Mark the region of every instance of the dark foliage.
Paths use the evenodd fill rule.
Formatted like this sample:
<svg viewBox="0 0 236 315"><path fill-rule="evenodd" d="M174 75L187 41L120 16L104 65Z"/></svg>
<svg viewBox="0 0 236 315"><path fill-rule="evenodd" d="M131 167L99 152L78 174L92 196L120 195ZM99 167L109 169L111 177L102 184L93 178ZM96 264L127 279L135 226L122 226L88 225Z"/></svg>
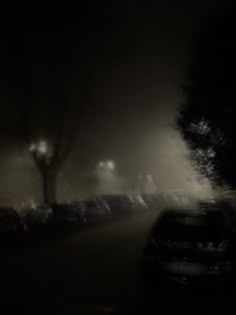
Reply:
<svg viewBox="0 0 236 315"><path fill-rule="evenodd" d="M224 183L234 187L236 180L236 171L235 167L236 153L236 125L235 121L236 113L235 95L236 79L235 75L236 71L236 36L235 38L236 24L235 18L236 12L236 6L231 6L219 17L209 23L204 31L200 35L197 41L193 65L189 77L189 81L185 87L186 100L179 113L178 120L178 125L184 138L189 146L193 163L200 173L210 178L213 183L220 184Z"/></svg>

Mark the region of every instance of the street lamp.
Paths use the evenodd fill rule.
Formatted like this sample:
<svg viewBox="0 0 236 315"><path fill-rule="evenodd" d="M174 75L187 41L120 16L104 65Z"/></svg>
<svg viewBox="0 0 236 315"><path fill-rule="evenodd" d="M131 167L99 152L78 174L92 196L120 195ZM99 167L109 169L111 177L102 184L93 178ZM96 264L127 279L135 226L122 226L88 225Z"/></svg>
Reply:
<svg viewBox="0 0 236 315"><path fill-rule="evenodd" d="M37 142L31 144L29 148L30 151L33 155L36 160L44 163L47 164L51 161L50 160L52 154L51 149L48 142L46 140L42 139Z"/></svg>
<svg viewBox="0 0 236 315"><path fill-rule="evenodd" d="M103 161L100 161L98 165L100 168L103 168L105 164Z"/></svg>
<svg viewBox="0 0 236 315"><path fill-rule="evenodd" d="M119 176L116 170L117 166L114 160L110 159L108 160L101 160L97 162L96 169L96 175L98 182L97 181L97 186L99 194L108 194L113 193L117 191L117 187L119 187Z"/></svg>
<svg viewBox="0 0 236 315"><path fill-rule="evenodd" d="M98 166L100 170L101 169L105 171L114 171L116 167L115 162L112 160L108 160L106 161L102 161L98 162Z"/></svg>
<svg viewBox="0 0 236 315"><path fill-rule="evenodd" d="M106 166L108 170L113 171L115 169L115 165L114 161L110 160L106 162Z"/></svg>
<svg viewBox="0 0 236 315"><path fill-rule="evenodd" d="M147 173L146 178L148 182L152 182L153 181L152 176L151 174L148 174Z"/></svg>
<svg viewBox="0 0 236 315"><path fill-rule="evenodd" d="M40 172L42 178L43 192L44 203L48 203L49 202L48 189L48 181L49 171L52 155L52 149L48 142L43 139L38 140L40 141L31 144L29 148L29 152L30 151L37 166Z"/></svg>

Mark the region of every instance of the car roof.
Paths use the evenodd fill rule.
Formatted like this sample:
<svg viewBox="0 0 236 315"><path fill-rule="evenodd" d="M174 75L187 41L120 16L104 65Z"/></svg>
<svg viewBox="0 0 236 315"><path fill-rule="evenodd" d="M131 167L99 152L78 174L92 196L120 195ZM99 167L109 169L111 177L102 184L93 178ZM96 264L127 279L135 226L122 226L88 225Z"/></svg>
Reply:
<svg viewBox="0 0 236 315"><path fill-rule="evenodd" d="M222 211L213 211L185 212L187 211L181 212L171 211L165 213L157 220L153 226L152 230L155 235L159 235L160 237L178 239L198 239L202 238L207 239L220 239L223 237L228 237L229 234L231 234L231 229L229 225L227 220Z"/></svg>
<svg viewBox="0 0 236 315"><path fill-rule="evenodd" d="M203 208L188 211L188 210L184 209L183 211L171 210L165 212L156 222L156 224L160 223L165 224L168 222L170 224L195 225L200 225L198 224L205 225L212 223L210 224L222 225L222 226L227 224L227 221L226 216L222 208L218 207L214 207L210 208L203 207Z"/></svg>
<svg viewBox="0 0 236 315"><path fill-rule="evenodd" d="M186 217L193 217L198 218L196 217L206 216L206 212L204 211L198 211L192 210L188 211L187 209L182 210L184 211L177 210L179 211L172 210L166 211L162 216L162 218L173 218L180 219Z"/></svg>

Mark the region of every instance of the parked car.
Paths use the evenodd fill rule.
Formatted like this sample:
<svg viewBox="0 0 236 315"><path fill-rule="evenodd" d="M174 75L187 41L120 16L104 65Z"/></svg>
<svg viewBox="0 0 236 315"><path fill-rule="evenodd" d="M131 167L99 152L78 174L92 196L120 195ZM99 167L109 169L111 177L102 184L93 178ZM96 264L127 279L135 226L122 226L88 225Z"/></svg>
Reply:
<svg viewBox="0 0 236 315"><path fill-rule="evenodd" d="M198 205L201 210L210 211L221 211L224 213L225 217L228 222L229 226L230 226L232 231L236 230L236 210L229 201L228 199L210 199L208 200L200 201Z"/></svg>
<svg viewBox="0 0 236 315"><path fill-rule="evenodd" d="M137 213L145 211L147 211L149 207L148 206L146 201L145 200L143 195L139 194L128 194L126 195L107 195L103 196L110 208L112 215L113 218L118 218L123 216Z"/></svg>
<svg viewBox="0 0 236 315"><path fill-rule="evenodd" d="M235 237L228 222L226 213L220 209L212 209L210 210L205 208L194 212L177 212L176 209L171 209L163 214L155 223L152 228L146 245L144 249L144 274L148 284L154 286L161 284L173 284L195 288L222 288L233 283L235 278Z"/></svg>
<svg viewBox="0 0 236 315"><path fill-rule="evenodd" d="M82 224L86 224L86 201L84 200L79 200L81 201L72 202L71 205L71 210L75 215L80 223Z"/></svg>
<svg viewBox="0 0 236 315"><path fill-rule="evenodd" d="M82 203L77 202L75 203L56 203L52 205L53 213L53 226L58 229L63 228L72 228L74 227L85 223L85 211L84 204Z"/></svg>
<svg viewBox="0 0 236 315"><path fill-rule="evenodd" d="M155 202L154 195L152 194L142 194L142 197L146 204L149 209L153 209L155 206Z"/></svg>
<svg viewBox="0 0 236 315"><path fill-rule="evenodd" d="M149 208L144 200L142 195L136 194L128 194L126 195L110 195L104 196L104 198L107 202L111 210L113 218L117 218L121 217L125 215L129 215L144 211L145 211Z"/></svg>
<svg viewBox="0 0 236 315"><path fill-rule="evenodd" d="M222 195L223 197L228 198L228 197L231 198L236 198L236 190L225 190L227 191L223 191Z"/></svg>
<svg viewBox="0 0 236 315"><path fill-rule="evenodd" d="M235 211L236 211L236 190L227 190L229 191L224 191L220 197L222 201L228 202Z"/></svg>
<svg viewBox="0 0 236 315"><path fill-rule="evenodd" d="M0 208L0 243L5 242L12 241L16 241L20 240L25 232L25 227L24 223L22 219L15 209L11 208Z"/></svg>
<svg viewBox="0 0 236 315"><path fill-rule="evenodd" d="M142 195L138 194L133 194L135 195L130 195L128 196L130 204L131 209L133 212L134 213L142 212L148 210L148 208L147 204L144 199Z"/></svg>
<svg viewBox="0 0 236 315"><path fill-rule="evenodd" d="M155 209L160 206L160 202L163 201L159 198L158 200L157 195L159 194L142 194L142 197L144 201L149 209Z"/></svg>
<svg viewBox="0 0 236 315"><path fill-rule="evenodd" d="M53 211L51 207L47 205L41 205L27 211L25 216L24 217L24 221L26 225L27 229L28 232L33 233L44 232L48 229L50 224L52 223L53 215Z"/></svg>
<svg viewBox="0 0 236 315"><path fill-rule="evenodd" d="M86 208L85 212L86 216L86 223L89 224L100 223L111 219L112 218L112 214L111 209L107 201L103 198L95 198L97 199L87 201L86 204Z"/></svg>
<svg viewBox="0 0 236 315"><path fill-rule="evenodd" d="M165 207L167 203L165 198L166 196L161 193L155 193L151 194L143 194L142 197L145 202L147 206L150 210L156 210Z"/></svg>
<svg viewBox="0 0 236 315"><path fill-rule="evenodd" d="M165 197L167 201L171 205L181 207L189 207L193 202L193 198L188 194L184 191L183 190L179 190L175 189L177 190L170 190L165 193Z"/></svg>
<svg viewBox="0 0 236 315"><path fill-rule="evenodd" d="M106 195L108 196L104 196L104 198L108 204L110 208L112 215L113 219L118 218L128 214L132 213L131 209L130 202L128 202L127 197L126 195Z"/></svg>

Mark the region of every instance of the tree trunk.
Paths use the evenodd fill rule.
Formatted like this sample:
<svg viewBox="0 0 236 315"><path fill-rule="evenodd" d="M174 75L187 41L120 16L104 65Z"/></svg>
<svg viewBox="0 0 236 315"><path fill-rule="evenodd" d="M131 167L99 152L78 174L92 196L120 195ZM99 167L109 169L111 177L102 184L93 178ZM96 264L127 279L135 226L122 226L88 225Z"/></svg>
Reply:
<svg viewBox="0 0 236 315"><path fill-rule="evenodd" d="M57 199L56 194L56 187L57 181L58 169L55 169L53 168L48 170L47 183L47 192L48 202L52 203L56 202Z"/></svg>
<svg viewBox="0 0 236 315"><path fill-rule="evenodd" d="M48 171L46 167L41 167L40 170L41 175L42 179L42 192L43 202L44 204L48 204L49 203L48 188Z"/></svg>
<svg viewBox="0 0 236 315"><path fill-rule="evenodd" d="M43 203L46 204L52 203L56 201L56 187L57 171L49 168L47 167L41 167L40 170L41 175L42 179L42 189L43 199Z"/></svg>

